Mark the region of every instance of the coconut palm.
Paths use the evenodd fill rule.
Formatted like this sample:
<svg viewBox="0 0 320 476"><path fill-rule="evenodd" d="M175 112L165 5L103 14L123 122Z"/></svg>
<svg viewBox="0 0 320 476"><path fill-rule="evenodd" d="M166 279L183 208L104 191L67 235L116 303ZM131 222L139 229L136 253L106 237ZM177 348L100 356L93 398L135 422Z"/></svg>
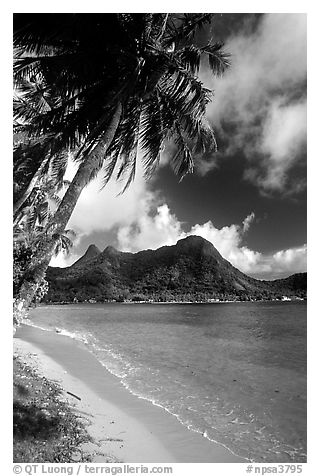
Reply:
<svg viewBox="0 0 320 476"><path fill-rule="evenodd" d="M43 177L50 175L51 189L60 189L63 184L63 178L66 170L68 159L68 150L61 150L57 153L54 149L54 143L52 134L48 135L42 134L41 137L28 137L28 129L33 126L30 123L30 118L34 119L44 112L50 111L57 100L48 89L43 78L38 78L33 77L29 80L27 79L21 80L15 92L14 103L14 114L19 117L23 116L23 123L15 119L14 128L14 142L13 165L14 189L14 202L13 206L14 222L14 226L18 222L22 215L22 209L29 198L34 188L39 186Z"/></svg>
<svg viewBox="0 0 320 476"><path fill-rule="evenodd" d="M14 180L13 184L14 188L13 221L14 227L18 224L24 216L27 208L33 205L36 196L41 193L48 196L57 203L57 197L56 193L68 184L63 178L65 173L68 161L68 153L63 153L51 155L43 143L33 143L21 144L13 151L13 163L14 169L13 174Z"/></svg>
<svg viewBox="0 0 320 476"><path fill-rule="evenodd" d="M37 263L37 256L42 253L43 248L46 248L48 243L54 241L55 245L53 252L55 256L62 252L68 254L73 244L73 240L76 234L71 230L64 230L59 233L52 229L53 225L49 222L52 215L52 210L59 204L60 200L59 196L55 192L55 185L48 177L44 177L39 185L33 189L24 206L21 210L13 229L14 251L13 274L13 282L14 298L18 295L21 287L25 281L37 279L37 287L30 301L38 302L47 293L48 285L40 269L39 275L34 275L38 268L33 264ZM17 324L15 314L13 323ZM28 278L31 271L32 275Z"/></svg>
<svg viewBox="0 0 320 476"><path fill-rule="evenodd" d="M216 148L214 133L204 118L206 106L211 99L211 92L203 86L197 75L203 57L207 57L209 66L214 74L222 74L228 64L227 55L223 53L221 44L209 44L198 46L192 42L196 30L211 19L212 14L187 14L183 15L163 14L44 14L30 15L20 14L15 16L14 29L14 44L18 52L15 67L15 80L17 84L38 76L46 86L42 94L56 98L49 107L30 115L27 104L16 111L16 119L24 120L28 113L28 132L33 137L47 134L55 154L69 147L76 151L76 159L79 163L78 170L52 220L54 231L58 233L65 228L84 186L93 179L101 168L105 166L105 184L115 173L117 179L126 178L126 187L134 180L138 147L142 152L142 158L147 178L159 163L161 152L168 140L175 145L176 150L171 159L174 170L181 177L193 171L195 155ZM54 248L54 239L40 255L36 266L38 275L45 272ZM25 284L21 292L20 307L28 304L36 286L36 280Z"/></svg>
<svg viewBox="0 0 320 476"><path fill-rule="evenodd" d="M14 228L14 235L13 258L13 292L14 298L19 294L22 283L28 279L28 271L33 268L31 264L48 240L52 241L52 235L47 227L39 225L32 228L28 223L24 223L24 226ZM71 230L65 230L63 233L55 234L54 239L56 244L53 255L57 256L61 251L68 254L73 244L73 240L76 234ZM48 290L48 284L42 273L37 278L37 288L30 302L34 301L39 302ZM14 324L18 324L17 315L14 315Z"/></svg>

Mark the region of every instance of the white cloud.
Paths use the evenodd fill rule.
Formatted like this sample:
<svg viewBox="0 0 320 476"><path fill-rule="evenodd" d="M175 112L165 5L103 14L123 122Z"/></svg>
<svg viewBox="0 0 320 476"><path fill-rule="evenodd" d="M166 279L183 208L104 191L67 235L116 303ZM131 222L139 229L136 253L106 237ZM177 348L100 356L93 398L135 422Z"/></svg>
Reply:
<svg viewBox="0 0 320 476"><path fill-rule="evenodd" d="M293 265L298 271L296 272L302 272L306 270L306 266L307 248L306 244L298 248L282 250L277 252L272 255L275 264L275 268L282 272L292 269Z"/></svg>
<svg viewBox="0 0 320 476"><path fill-rule="evenodd" d="M174 244L180 239L190 235L196 235L201 236L209 241L215 246L222 256L243 272L259 279L274 279L306 270L306 246L284 250L268 255L250 249L242 244L243 237L248 231L256 215L252 212L243 220L242 225L232 224L219 229L210 221L192 226L188 232L183 231L182 225L166 204L158 207L155 214L141 217L134 223L128 226L120 227L118 231L118 246L121 250L134 252L149 248L155 249L161 246Z"/></svg>
<svg viewBox="0 0 320 476"><path fill-rule="evenodd" d="M215 98L208 108L208 115L223 138L222 121L232 124L234 129L230 138L225 131L228 147L227 152L232 153L241 150L248 159L249 165L245 177L253 182L264 191L281 190L288 186L288 174L299 158L301 147L306 141L306 100L304 91L307 71L306 54L306 14L265 14L256 32L248 34L244 31L229 39L225 47L232 55L232 66L222 78L213 79L207 72L203 73L202 78L206 85L215 89Z"/></svg>
<svg viewBox="0 0 320 476"><path fill-rule="evenodd" d="M90 183L84 188L68 223L66 227L75 231L77 237L73 247L75 250L82 237L89 235L93 232L110 230L115 227L125 230L125 227L135 223L139 218L148 216L152 209L158 204L156 192L151 193L148 189L147 183L144 179L142 165L138 162L135 180L124 194L119 194L125 184L112 179L103 189L103 170L98 174L97 178ZM72 253L70 256L61 253L56 257L52 258L50 265L63 267L71 265L79 256ZM74 163L70 161L66 173L65 178L71 181L78 168Z"/></svg>
<svg viewBox="0 0 320 476"><path fill-rule="evenodd" d="M162 246L175 244L178 240L190 235L196 235L201 236L209 241L215 246L222 256L243 272L259 279L275 279L306 270L306 264L307 250L306 245L296 248L281 250L269 255L250 249L242 244L244 235L249 231L256 217L254 212L249 213L240 224L230 224L219 229L210 221L192 226L188 231L184 231L183 224L171 211L166 203L162 203L140 183L131 196L131 204L123 210L117 207L112 219L103 220L101 223L99 218L110 212L104 207L109 207L111 203L100 202L99 194L95 194L95 188L91 188L88 198L91 206L81 201L77 206L78 211L72 219L74 226L84 231L77 236L77 244L86 232L86 223L90 222L91 229L111 230L115 226L117 231L118 250L134 252L146 249L156 249ZM61 253L58 257L52 258L50 265L63 267L69 266L81 256L77 255L65 255ZM90 206L103 207L102 211L96 215L91 213L87 221L86 215L90 210ZM113 189L104 196L109 198L113 204L121 197L115 198L112 193Z"/></svg>
<svg viewBox="0 0 320 476"><path fill-rule="evenodd" d="M251 212L244 220L242 223L243 225L243 230L244 232L248 231L252 222L254 221L255 217L255 213L253 212Z"/></svg>
<svg viewBox="0 0 320 476"><path fill-rule="evenodd" d="M197 157L195 161L195 172L202 177L206 175L209 172L217 168L218 166L218 155L215 151L209 158Z"/></svg>
<svg viewBox="0 0 320 476"><path fill-rule="evenodd" d="M149 190L143 176L142 169L138 167L136 180L124 195L116 196L120 189L118 184L111 182L100 192L101 180L97 179L84 189L73 214L68 224L68 228L74 229L78 234L73 248L76 249L83 236L95 231L103 230L107 231L116 230L119 250L135 252L145 249L156 249L165 245L173 245L180 239L190 235L196 235L201 236L211 242L218 250L222 256L243 272L255 277L269 279L286 276L292 273L306 271L306 246L284 250L268 255L250 249L242 244L244 235L249 231L256 217L253 211L246 216L241 224L230 224L219 229L211 221L201 224L195 224L188 231L184 230L183 224L171 211L167 204L162 201L156 193ZM56 257L52 258L50 265L63 267L69 266L81 256L74 254L66 255L61 253ZM74 168L70 175L70 179L74 172Z"/></svg>
<svg viewBox="0 0 320 476"><path fill-rule="evenodd" d="M60 267L62 268L70 266L81 257L77 254L71 254L71 252L68 256L66 253L60 252L57 256L53 256L50 262L50 266L55 267Z"/></svg>
<svg viewBox="0 0 320 476"><path fill-rule="evenodd" d="M69 249L69 254L65 251L60 251L57 256L52 256L51 260L49 265L55 267L67 267L72 265L75 261L79 259L81 255L77 253L74 253L73 249L77 249L77 247L80 243L82 238L85 234L81 232L78 232L75 237L71 238L69 235L69 237L72 241L72 245Z"/></svg>
<svg viewBox="0 0 320 476"><path fill-rule="evenodd" d="M227 141L232 152L241 150L248 159L245 177L266 192L275 190L288 192L288 178L293 167L298 163L300 150L306 139L306 99L298 93L306 77L306 14L268 14L263 16L258 30L253 34L240 33L228 40L226 48L232 55L232 67L221 79L215 78L213 85L205 73L201 79L215 90L215 99L208 109L208 116L219 129L223 120L235 125L235 130ZM274 277L304 270L306 265L306 247L280 251L268 256L242 245L243 234L248 231L255 217L253 212L245 218L241 225L231 224L220 229L216 228L212 222L194 225L187 233L183 231L183 225L155 193L151 193L143 177L142 168L138 167L136 179L124 195L116 196L122 187L112 181L100 192L101 180L96 180L87 186L82 193L68 226L81 235L97 231L116 229L119 249L132 251L172 244L187 234L199 234L213 243L223 256L244 272L259 277ZM212 162L200 161L197 170L203 176L216 165L216 159ZM295 183L295 190L305 187L305 182ZM162 155L162 163L169 161L165 150ZM219 135L224 134L220 128Z"/></svg>
<svg viewBox="0 0 320 476"><path fill-rule="evenodd" d="M124 194L120 194L125 183L112 180L102 189L103 177L103 170L98 174L97 178L86 186L83 190L79 198L76 206L68 223L67 227L75 230L77 234L83 235L87 235L95 231L111 230L114 226L124 226L129 225L139 218L148 214L153 204L157 199L157 194L149 191L143 175L142 166L138 160L136 175L135 179L128 189Z"/></svg>
<svg viewBox="0 0 320 476"><path fill-rule="evenodd" d="M278 101L274 101L270 109L263 128L262 142L261 146L264 151L269 154L274 162L288 160L288 156L293 156L294 152L305 139L307 130L306 129L307 110L305 101L298 103L286 105Z"/></svg>
<svg viewBox="0 0 320 476"><path fill-rule="evenodd" d="M149 248L154 249L164 245L172 245L176 243L178 237L183 234L181 225L176 216L171 213L166 203L158 207L154 216L148 215L141 216L137 221L130 225L119 228L117 237L119 244L119 248L124 251L138 251Z"/></svg>
<svg viewBox="0 0 320 476"><path fill-rule="evenodd" d="M259 183L263 188L278 189L283 189L285 185L288 172L298 159L302 146L306 143L307 125L307 108L306 101L294 104L284 105L280 102L274 101L270 108L268 115L263 126L261 141L261 150L267 157L265 164L265 174L260 178Z"/></svg>

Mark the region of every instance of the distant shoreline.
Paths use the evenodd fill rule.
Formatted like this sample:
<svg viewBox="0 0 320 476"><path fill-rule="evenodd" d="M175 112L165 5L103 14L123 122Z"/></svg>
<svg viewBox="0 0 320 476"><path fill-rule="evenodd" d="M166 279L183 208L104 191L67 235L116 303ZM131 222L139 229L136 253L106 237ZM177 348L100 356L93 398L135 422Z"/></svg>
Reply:
<svg viewBox="0 0 320 476"><path fill-rule="evenodd" d="M160 304L158 305L165 304L219 304L242 303L258 303L281 302L306 302L308 298L292 297L286 297L283 299L272 299L250 300L223 300L201 301L150 301L146 300L142 301L118 301L114 300L108 301L99 301L93 300L81 301L41 302L40 305L58 305L81 304Z"/></svg>

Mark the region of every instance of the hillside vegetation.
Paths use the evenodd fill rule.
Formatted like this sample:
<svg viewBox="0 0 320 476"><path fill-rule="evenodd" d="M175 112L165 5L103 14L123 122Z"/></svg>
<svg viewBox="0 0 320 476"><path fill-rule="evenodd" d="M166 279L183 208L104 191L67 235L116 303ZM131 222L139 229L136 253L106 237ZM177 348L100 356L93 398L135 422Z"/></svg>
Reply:
<svg viewBox="0 0 320 476"><path fill-rule="evenodd" d="M224 259L211 243L199 236L191 236L178 241L176 245L162 247L156 250L148 250L135 253L121 252L110 246L101 252L95 245L90 245L86 253L69 268L49 268L47 275L49 290L45 300L49 302L67 302L92 300L101 301L115 300L120 301L128 300L176 301L241 300L281 299L285 296L302 298L306 298L306 273L297 274L284 279L272 281L260 281L248 276L241 272Z"/></svg>

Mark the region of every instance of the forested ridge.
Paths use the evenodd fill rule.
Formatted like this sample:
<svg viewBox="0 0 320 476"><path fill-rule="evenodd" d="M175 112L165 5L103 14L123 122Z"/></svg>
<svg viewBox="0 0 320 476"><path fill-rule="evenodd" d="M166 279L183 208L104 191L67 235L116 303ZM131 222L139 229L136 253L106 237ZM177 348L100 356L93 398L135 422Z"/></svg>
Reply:
<svg viewBox="0 0 320 476"><path fill-rule="evenodd" d="M90 299L101 301L115 300L120 301L128 300L139 301L145 300L160 301L205 301L217 299L222 300L247 300L282 299L284 296L306 298L306 273L296 274L287 278L273 281L261 281L248 276L241 272L224 259L211 243L199 236L191 236L178 241L176 245L162 247L156 250L147 250L136 253L121 252L110 246L101 252L95 245L90 245L86 253L69 268L49 268L47 275L49 290L45 300L55 302L86 301Z"/></svg>

